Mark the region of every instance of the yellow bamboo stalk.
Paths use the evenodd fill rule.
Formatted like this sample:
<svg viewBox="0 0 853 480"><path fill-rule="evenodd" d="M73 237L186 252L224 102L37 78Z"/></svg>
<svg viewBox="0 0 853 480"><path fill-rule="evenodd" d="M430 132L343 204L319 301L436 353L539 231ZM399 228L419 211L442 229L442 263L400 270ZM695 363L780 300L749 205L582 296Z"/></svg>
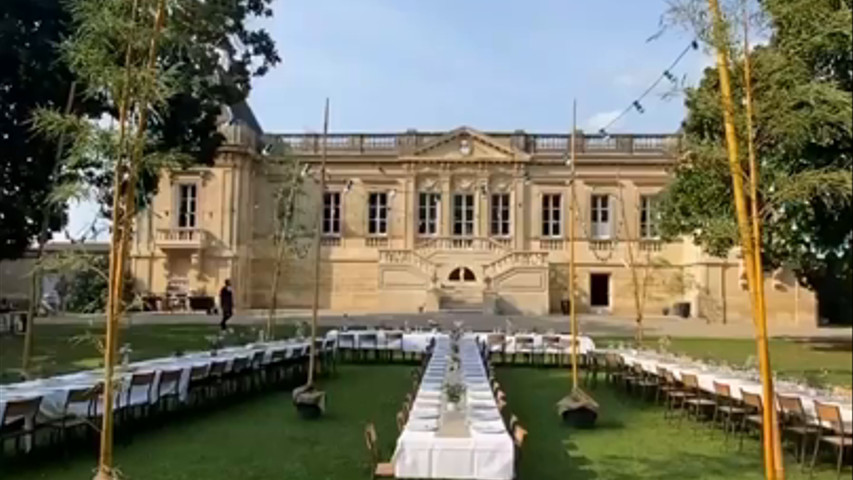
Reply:
<svg viewBox="0 0 853 480"><path fill-rule="evenodd" d="M103 415L100 444L99 463L95 479L100 480L113 479L113 406L115 394L113 379L115 364L115 353L118 340L118 321L122 313L122 300L124 264L126 260L135 208L135 185L138 171L138 158L141 154L147 119L148 102L146 89L140 101L139 123L135 143L128 145L127 161L123 162L120 156L116 166L113 186L114 190L112 219L113 231L111 241L108 303L107 308L107 327L104 357L105 366L104 370ZM127 48L125 59L125 81L120 105L119 138L120 151L124 146L127 133L128 112L132 110L129 87L133 48L131 40ZM159 0L146 70L150 76L154 70L158 38L163 26L165 14L165 0ZM135 23L138 10L138 0L134 0L132 8L132 18Z"/></svg>
<svg viewBox="0 0 853 480"><path fill-rule="evenodd" d="M571 192L569 222L570 259L569 278L570 317L572 341L572 381L573 391L578 388L578 326L576 312L576 279L575 236L575 226L576 198L575 194L576 166L576 159L577 103L575 99L573 102L573 117L570 152L571 170L570 190Z"/></svg>
<svg viewBox="0 0 853 480"><path fill-rule="evenodd" d="M756 265L757 252L754 247L753 234L744 192L743 171L739 160L737 137L735 129L735 112L732 96L731 81L729 71L729 56L727 44L727 34L718 0L708 0L713 23L713 34L716 53L716 61L720 78L721 100L723 108L727 151L733 186L733 195L742 250L747 269L747 277L750 293L753 299L752 305L758 340L759 358L764 397L772 399L772 386L769 373L769 355L766 349L766 321L762 322L759 314L757 301L759 293ZM776 469L775 451L772 447L773 430L772 419L772 409L764 408L763 435L764 440L763 445L765 476L766 480L777 480Z"/></svg>
<svg viewBox="0 0 853 480"><path fill-rule="evenodd" d="M129 85L131 74L133 46L129 40L125 55L125 72L119 104L119 152L114 169L112 211L112 226L109 266L108 298L106 308L106 326L104 352L104 369L103 412L100 436L99 462L95 480L112 480L113 408L115 393L113 382L115 341L117 327L116 304L119 300L115 294L116 272L120 265L122 239L123 231L121 227L122 218L119 210L121 195L119 186L125 173L124 159L121 151L124 145L127 125L127 114L129 107ZM138 8L138 0L133 0L131 18L135 24Z"/></svg>
<svg viewBox="0 0 853 480"><path fill-rule="evenodd" d="M318 316L320 283L321 244L322 228L325 199L327 145L327 141L329 118L329 99L327 98L325 103L323 135L322 136L322 148L319 185L320 193L320 197L318 217L318 224L315 230L314 247L315 247L314 270L314 286L312 308L312 314L310 348L309 367L307 385L309 388L313 386L315 365L316 345L316 333Z"/></svg>
<svg viewBox="0 0 853 480"><path fill-rule="evenodd" d="M747 0L744 0L743 22L744 26L744 78L747 136L753 244L753 250L755 258L755 277L757 282L755 296L757 310L758 352L761 364L766 365L766 369L770 372L769 344L768 346L764 276L761 251L762 242L758 194L759 168L756 157L752 88L750 48L749 41L749 10ZM782 449L776 409L772 375L768 374L763 384L763 414L764 425L768 425L771 430L770 440L774 453L774 466L777 479L781 480L785 478Z"/></svg>

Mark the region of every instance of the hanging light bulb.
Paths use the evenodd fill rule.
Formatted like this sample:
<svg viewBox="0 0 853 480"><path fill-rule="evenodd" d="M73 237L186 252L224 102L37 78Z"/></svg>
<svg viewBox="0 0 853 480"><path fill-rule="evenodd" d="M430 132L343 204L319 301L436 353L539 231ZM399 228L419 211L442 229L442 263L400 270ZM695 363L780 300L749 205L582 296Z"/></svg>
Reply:
<svg viewBox="0 0 853 480"><path fill-rule="evenodd" d="M273 148L273 144L269 143L264 145L260 153L264 156L269 156L271 153Z"/></svg>
<svg viewBox="0 0 853 480"><path fill-rule="evenodd" d="M300 176L304 178L305 177L310 173L310 165L306 164L307 165L304 165L300 173Z"/></svg>
<svg viewBox="0 0 853 480"><path fill-rule="evenodd" d="M643 107L640 103L639 100L637 100L633 102L633 104L634 108L641 114L643 114L645 111Z"/></svg>
<svg viewBox="0 0 853 480"><path fill-rule="evenodd" d="M695 50L697 50L699 49L699 45L698 41L694 39L691 43L691 47Z"/></svg>
<svg viewBox="0 0 853 480"><path fill-rule="evenodd" d="M347 180L347 181L344 188L344 193L347 193L351 191L353 185L353 181L351 180Z"/></svg>
<svg viewBox="0 0 853 480"><path fill-rule="evenodd" d="M601 137L605 140L609 140L610 139L610 135L604 128L600 128L598 133L599 133Z"/></svg>
<svg viewBox="0 0 853 480"><path fill-rule="evenodd" d="M678 82L677 77L667 70L663 71L663 76L672 83L677 85Z"/></svg>

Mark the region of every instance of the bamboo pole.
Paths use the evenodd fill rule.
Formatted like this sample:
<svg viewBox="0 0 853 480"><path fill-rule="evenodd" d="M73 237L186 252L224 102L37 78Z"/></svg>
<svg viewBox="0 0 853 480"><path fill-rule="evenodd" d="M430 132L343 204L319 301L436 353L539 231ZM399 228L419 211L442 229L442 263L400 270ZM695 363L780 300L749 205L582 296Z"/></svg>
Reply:
<svg viewBox="0 0 853 480"><path fill-rule="evenodd" d="M756 324L756 330L762 383L765 403L773 398L772 380L769 374L769 355L767 350L766 321L759 314L759 299L763 293L758 287L756 260L761 253L756 252L746 200L744 193L743 170L740 162L735 124L735 111L732 98L731 81L729 71L729 54L727 44L728 37L718 0L708 0L713 22L713 34L716 53L716 60L720 79L721 99L724 115L724 123L728 158L733 186L733 193L738 227L744 260L746 264L748 285L752 298L753 318ZM775 451L772 445L773 431L772 412L775 408L763 408L763 447L765 474L766 480L777 480Z"/></svg>
<svg viewBox="0 0 853 480"><path fill-rule="evenodd" d="M576 312L576 269L575 246L576 188L575 184L576 176L576 157L577 103L575 99L573 102L573 113L572 132L570 140L571 144L570 149L571 155L570 160L571 164L570 173L570 193L571 197L570 201L569 230L570 254L569 283L570 295L570 315L572 342L572 378L573 392L578 388L578 326Z"/></svg>
<svg viewBox="0 0 853 480"><path fill-rule="evenodd" d="M320 194L318 217L318 224L315 230L314 244L315 248L314 269L314 286L312 308L311 337L310 348L309 367L307 385L309 388L313 386L315 365L315 358L316 348L315 343L318 315L320 284L321 242L323 217L325 202L327 145L327 141L329 118L329 99L327 98L325 103L324 116L324 123L322 139L321 161L319 186Z"/></svg>
<svg viewBox="0 0 853 480"><path fill-rule="evenodd" d="M123 302L122 300L124 265L128 257L127 253L134 213L135 193L139 157L142 153L142 147L147 121L147 112L148 108L147 91L143 89L143 95L140 102L135 102L139 109L138 128L134 143L128 145L127 160L123 161L120 154L115 168L112 217L113 228L110 253L109 292L107 308L107 326L104 354L104 376L103 411L98 469L95 478L99 480L113 479L113 405L115 398L115 386L113 381L116 347L118 340L118 321L122 313ZM125 58L125 80L120 104L119 139L119 153L123 150L127 135L128 114L133 108L131 100L129 84L131 75L133 46L129 40ZM165 0L159 0L156 13L146 69L146 74L153 76L159 35L163 27L165 15ZM132 19L136 21L139 0L134 0L132 7Z"/></svg>
<svg viewBox="0 0 853 480"><path fill-rule="evenodd" d="M41 276L39 272L40 264L50 232L50 215L53 210L52 202L46 198L41 212L42 218L38 235L35 265L31 278L28 310L26 320L26 328L23 347L21 368L25 378L30 378L29 365L32 350L35 321L41 292L40 285ZM60 170L65 141L64 132L60 137L57 148L55 161L49 181L52 186L56 181L56 176ZM76 81L71 82L64 112L68 116L71 111L76 90Z"/></svg>
<svg viewBox="0 0 853 480"><path fill-rule="evenodd" d="M761 251L762 240L759 210L758 186L759 178L759 168L756 157L752 88L750 48L749 43L749 9L747 0L744 0L743 22L744 26L744 80L748 154L753 244L753 252L755 259L756 297L758 336L758 352L761 362L770 372L769 348L767 334L767 324L764 273ZM764 425L769 425L771 429L770 439L774 453L776 479L783 480L785 478L782 449L776 409L772 375L768 375L763 384L763 414Z"/></svg>

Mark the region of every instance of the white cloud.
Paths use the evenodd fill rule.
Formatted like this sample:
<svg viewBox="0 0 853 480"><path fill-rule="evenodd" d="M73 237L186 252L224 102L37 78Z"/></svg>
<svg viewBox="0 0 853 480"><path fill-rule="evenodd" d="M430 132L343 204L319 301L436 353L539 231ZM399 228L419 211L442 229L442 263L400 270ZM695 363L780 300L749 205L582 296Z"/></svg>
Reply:
<svg viewBox="0 0 853 480"><path fill-rule="evenodd" d="M596 132L600 129L605 126L618 117L621 112L620 110L612 110L610 111L598 112L586 120L582 125L583 129L590 132Z"/></svg>
<svg viewBox="0 0 853 480"><path fill-rule="evenodd" d="M100 211L100 205L95 201L91 199L84 199L80 201L73 200L68 203L68 222L64 230L60 232L55 232L52 239L54 241L65 242L69 240L65 232L75 240L83 238L88 242L93 241L105 241L109 239L108 226L109 228L109 221L101 216Z"/></svg>

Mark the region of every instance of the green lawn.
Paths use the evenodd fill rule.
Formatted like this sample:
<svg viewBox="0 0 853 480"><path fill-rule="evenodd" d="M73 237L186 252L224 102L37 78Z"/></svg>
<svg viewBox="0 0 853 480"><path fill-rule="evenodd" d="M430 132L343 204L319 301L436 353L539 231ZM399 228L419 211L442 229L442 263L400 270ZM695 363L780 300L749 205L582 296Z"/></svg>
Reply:
<svg viewBox="0 0 853 480"><path fill-rule="evenodd" d="M127 480L272 480L340 480L369 478L368 457L363 438L363 425L369 421L375 421L383 454L390 458L396 439L395 414L411 384L408 366L343 366L339 367L337 376L326 381L323 387L328 392L327 415L318 421L306 421L298 419L288 393L271 394L203 416L194 416L137 436L130 445L117 447L116 463ZM81 454L68 461L43 462L39 465L25 465L10 472L0 465L0 478L11 480L45 479L56 480L77 480L91 478L96 459L93 455Z"/></svg>
<svg viewBox="0 0 853 480"><path fill-rule="evenodd" d="M822 384L845 386L849 388L853 382L853 339L835 340L815 340L771 339L770 344L771 361L773 369L779 375ZM712 360L718 362L723 361L736 366L743 365L749 357L756 357L756 349L754 341L750 339L686 338L672 338L669 350L676 353L685 354L698 359ZM622 341L629 344L632 339L620 338L596 338L596 345L605 346L609 343ZM650 338L643 343L649 348L658 348L658 339Z"/></svg>
<svg viewBox="0 0 853 480"><path fill-rule="evenodd" d="M362 430L365 421L376 422L383 455L389 459L396 440L394 416L409 385L408 366L345 366L323 385L329 394L328 415L316 422L298 420L286 393L274 393L203 416L193 416L136 436L132 443L117 447L116 463L128 480L254 479L325 480L369 479ZM658 480L707 479L756 480L763 479L758 441L749 439L743 452L738 452L733 441L726 447L721 433L686 421L681 426L663 419L662 409L641 402L602 384L592 392L601 405L601 415L596 430L577 431L561 426L552 406L570 388L567 372L524 368L503 368L497 373L508 394L509 406L529 431L522 457L520 479L541 480ZM96 459L93 453L74 456L69 460L53 459L10 469L0 467L0 478L7 480L51 479L66 480L89 478ZM830 462L824 462L815 478L821 480L835 479ZM801 480L808 477L791 464L788 479Z"/></svg>
<svg viewBox="0 0 853 480"><path fill-rule="evenodd" d="M521 479L546 480L635 480L639 479L672 480L694 479L721 480L758 480L764 478L758 440L747 441L743 452L738 452L735 441L725 445L723 433L686 421L681 425L664 419L662 409L643 402L602 384L590 392L601 405L599 421L595 430L572 430L561 425L553 407L571 388L568 372L522 368L499 369L498 376L507 393L509 406L529 432L522 456ZM835 479L834 463L828 461L814 479ZM789 465L787 478L792 480L807 479L808 475L799 472L799 466Z"/></svg>

